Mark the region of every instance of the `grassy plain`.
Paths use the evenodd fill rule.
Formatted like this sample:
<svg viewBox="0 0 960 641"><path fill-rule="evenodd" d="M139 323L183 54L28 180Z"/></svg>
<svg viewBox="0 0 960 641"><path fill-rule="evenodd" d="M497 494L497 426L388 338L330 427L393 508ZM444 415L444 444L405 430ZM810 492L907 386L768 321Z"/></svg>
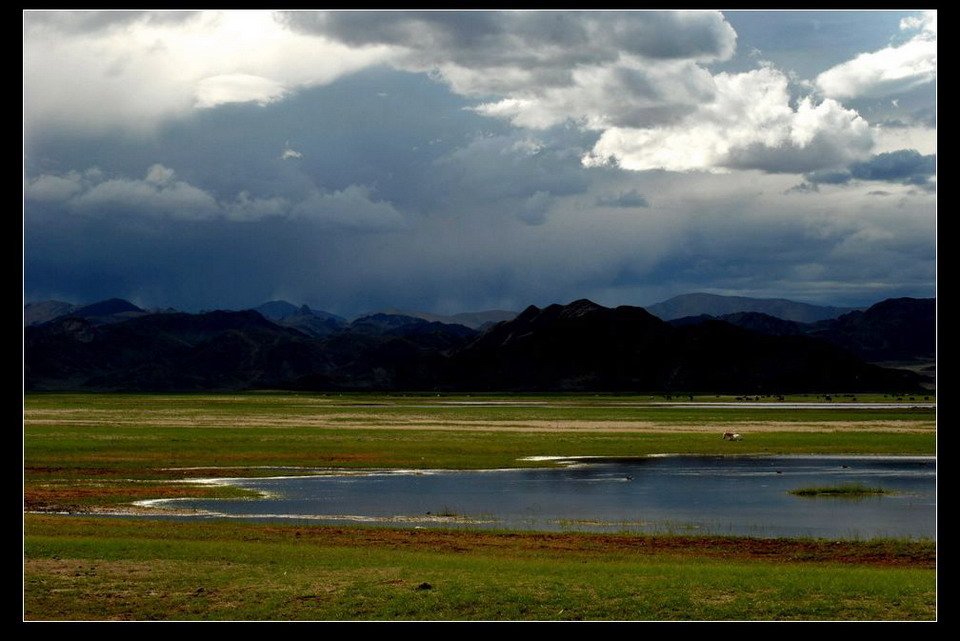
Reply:
<svg viewBox="0 0 960 641"><path fill-rule="evenodd" d="M30 394L24 398L24 618L28 620L234 619L391 620L617 619L624 620L931 619L935 617L935 546L931 541L769 541L742 539L402 530L65 516L57 512L133 513L131 502L141 499L236 494L239 490L188 482L198 477L276 474L279 468L485 468L552 464L525 457L590 455L635 456L656 453L732 454L819 453L935 454L936 432L934 409L857 407L890 399L833 397L845 409L825 410L813 405L814 397L787 398L810 408L786 410L771 406L715 407L705 403L730 400L703 396L681 406L622 396L461 397L255 393L178 395ZM728 429L742 433L745 440L733 444L718 437Z"/></svg>

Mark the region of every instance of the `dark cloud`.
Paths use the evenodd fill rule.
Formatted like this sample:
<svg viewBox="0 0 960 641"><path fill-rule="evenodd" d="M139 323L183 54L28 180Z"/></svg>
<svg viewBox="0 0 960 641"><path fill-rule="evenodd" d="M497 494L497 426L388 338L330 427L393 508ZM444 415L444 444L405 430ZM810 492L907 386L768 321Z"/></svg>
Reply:
<svg viewBox="0 0 960 641"><path fill-rule="evenodd" d="M597 198L596 202L597 206L608 207L636 208L637 207L648 208L650 205L645 196L636 190L629 191L620 193L615 196L605 196Z"/></svg>
<svg viewBox="0 0 960 641"><path fill-rule="evenodd" d="M731 168L742 169L757 169L771 173L790 173L799 174L812 172L824 167L833 167L845 164L850 161L852 156L858 155L869 149L872 143L868 136L856 139L840 140L834 136L843 133L825 130L820 132L810 141L803 145L798 145L788 141L778 146L773 146L757 143L744 147L731 149L724 165Z"/></svg>
<svg viewBox="0 0 960 641"><path fill-rule="evenodd" d="M844 184L850 181L852 177L848 169L842 170L825 170L808 173L804 178L814 185L821 184Z"/></svg>
<svg viewBox="0 0 960 641"><path fill-rule="evenodd" d="M71 35L97 32L113 29L121 29L136 24L173 25L190 21L199 17L201 13L190 11L24 11L24 29L45 29Z"/></svg>
<svg viewBox="0 0 960 641"><path fill-rule="evenodd" d="M568 67L579 64L594 65L616 61L623 53L658 59L694 58L707 60L727 57L732 53L736 35L719 13L699 12L356 12L344 11L327 13L293 12L283 14L279 19L293 30L321 35L355 46L384 44L407 48L421 64L451 63L471 69L508 66L537 67Z"/></svg>
<svg viewBox="0 0 960 641"><path fill-rule="evenodd" d="M810 183L831 184L844 184L854 180L865 180L889 182L921 186L925 186L936 173L936 155L921 155L917 150L905 150L876 154L868 161L851 164L848 169L836 171L822 171L809 173L805 177Z"/></svg>
<svg viewBox="0 0 960 641"><path fill-rule="evenodd" d="M701 65L733 44L733 34L719 14L444 12L424 14L293 14L302 31L331 34L356 46L389 41L405 51L378 67L294 86L278 101L225 103L179 113L147 136L130 136L112 127L80 131L71 127L27 129L24 142L24 295L27 300L55 298L84 303L120 295L146 307L238 308L280 298L349 316L387 307L444 312L543 305L586 297L608 305L650 303L691 291L788 297L843 305L860 296L870 303L887 295L930 295L936 272L932 156L905 154L872 157L847 105L836 105L804 120L787 97L762 100L788 81L771 71L720 77ZM639 171L584 166L581 160L618 121L637 128L621 133L626 151L638 155L661 152L691 159L677 171L657 158ZM910 198L866 198L858 190L820 189L816 185L864 179L920 185ZM498 84L514 93L495 94L490 119L474 97ZM82 17L72 30L108 28L106 16ZM783 196L795 179L776 172L805 172L807 182ZM294 38L297 45L334 50L318 40ZM768 128L752 114L772 114ZM632 55L644 58L632 67L621 63ZM419 72L445 65L438 76ZM745 145L744 141L767 141L767 147Z"/></svg>
<svg viewBox="0 0 960 641"><path fill-rule="evenodd" d="M540 192L561 196L584 192L589 184L589 177L582 169L579 159L580 148L564 146L573 142L568 139L548 137L532 138L522 134L513 133L508 135L478 137L466 145L436 160L434 164L436 188L445 203L453 200L487 204L510 198L526 199Z"/></svg>
<svg viewBox="0 0 960 641"><path fill-rule="evenodd" d="M936 172L936 155L922 155L915 150L899 150L892 152L879 154L873 157L870 161L853 164L850 169L851 177L862 180L875 180L908 184L921 185L927 182Z"/></svg>
<svg viewBox="0 0 960 641"><path fill-rule="evenodd" d="M819 189L817 183L803 182L802 183L795 185L784 191L785 194L800 193L800 194L813 193L819 193Z"/></svg>

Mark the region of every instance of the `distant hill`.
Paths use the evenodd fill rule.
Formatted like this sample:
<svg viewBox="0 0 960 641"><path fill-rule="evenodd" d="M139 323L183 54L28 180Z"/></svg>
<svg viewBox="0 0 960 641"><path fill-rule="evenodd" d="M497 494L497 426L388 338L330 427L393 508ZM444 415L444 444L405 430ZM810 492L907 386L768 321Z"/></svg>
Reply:
<svg viewBox="0 0 960 641"><path fill-rule="evenodd" d="M52 300L24 304L24 327L38 325L68 314L78 307L70 303Z"/></svg>
<svg viewBox="0 0 960 641"><path fill-rule="evenodd" d="M433 389L444 350L462 347L475 332L464 327L450 332L437 324L418 321L422 328L402 334L338 331L323 339L313 338L296 329L280 326L252 310L236 312L216 311L197 314L175 313L151 314L112 324L97 324L86 318L67 316L24 330L24 377L27 390L162 391L227 390L266 388L386 390L397 389Z"/></svg>
<svg viewBox="0 0 960 641"><path fill-rule="evenodd" d="M519 312L500 310L490 310L475 312L465 312L447 316L422 312L395 310L387 310L381 313L392 315L398 315L418 318L432 322L462 325L474 329L479 329L502 321L514 319Z"/></svg>
<svg viewBox="0 0 960 641"><path fill-rule="evenodd" d="M762 334L780 336L810 336L829 342L855 354L868 362L877 363L895 362L914 363L934 361L936 354L936 299L899 298L882 301L863 311L850 312L835 319L822 320L815 323L805 323L783 320L766 314L750 312L723 315L718 317L704 315L671 320L670 324L676 327L690 326L714 320L720 320Z"/></svg>
<svg viewBox="0 0 960 641"><path fill-rule="evenodd" d="M282 300L276 300L264 303L252 309L270 320L277 321L285 318L298 312L300 308L292 303Z"/></svg>
<svg viewBox="0 0 960 641"><path fill-rule="evenodd" d="M113 298L91 304L80 306L54 301L47 301L24 305L24 326L35 326L50 322L58 318L69 316L87 319L96 324L103 324L117 322L150 313L125 300L117 298Z"/></svg>
<svg viewBox="0 0 960 641"><path fill-rule="evenodd" d="M280 325L298 330L309 336L316 338L323 338L343 329L347 324L346 320L338 316L325 312L312 310L307 305L303 305L294 312L286 315L281 320L275 321Z"/></svg>
<svg viewBox="0 0 960 641"><path fill-rule="evenodd" d="M156 313L132 310L124 301L89 307L87 316L72 314L24 329L24 381L26 390L170 391L259 389L350 390L620 391L638 393L724 393L747 394L823 392L905 392L917 390L930 379L913 372L887 369L865 363L852 349L888 356L901 348L887 333L905 334L912 353L925 354L930 335L910 329L914 322L928 323L931 304L904 299L885 302L838 320L807 325L805 334L780 335L773 331L790 323L759 315L739 317L767 333L709 318L674 326L638 307L607 308L586 300L540 308L532 305L511 320L501 322L481 332L467 327L396 314L372 314L335 328L323 336L280 324L299 317L322 320L305 306L275 322L258 312ZM850 349L812 335L816 333L850 342Z"/></svg>
<svg viewBox="0 0 960 641"><path fill-rule="evenodd" d="M785 320L766 314L758 312L738 312L738 313L713 316L705 314L675 319L668 321L673 327L689 326L713 320L720 320L736 326L763 334L781 336L804 335L813 330L813 324Z"/></svg>
<svg viewBox="0 0 960 641"><path fill-rule="evenodd" d="M77 308L70 313L73 316L84 318L94 318L122 314L133 312L136 313L144 312L144 310L123 299L113 298Z"/></svg>
<svg viewBox="0 0 960 641"><path fill-rule="evenodd" d="M252 309L268 319L282 326L296 329L311 337L318 338L327 336L341 329L347 325L347 320L325 311L313 310L306 305L297 306L286 301L278 300L264 303Z"/></svg>
<svg viewBox="0 0 960 641"><path fill-rule="evenodd" d="M677 296L660 303L648 306L644 309L663 320L668 321L685 317L704 315L719 317L725 315L746 312L757 312L785 320L808 323L835 318L858 309L814 305L782 299L765 299L697 293Z"/></svg>
<svg viewBox="0 0 960 641"><path fill-rule="evenodd" d="M832 321L818 323L809 334L841 346L869 361L877 362L888 361L910 361L936 358L936 299L897 298L883 301L872 306L866 310L846 314Z"/></svg>

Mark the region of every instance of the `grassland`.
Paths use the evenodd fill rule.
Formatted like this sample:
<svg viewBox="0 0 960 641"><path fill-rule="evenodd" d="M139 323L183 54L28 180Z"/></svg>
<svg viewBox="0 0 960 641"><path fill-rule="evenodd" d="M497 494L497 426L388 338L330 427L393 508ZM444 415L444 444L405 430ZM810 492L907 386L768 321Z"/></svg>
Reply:
<svg viewBox="0 0 960 641"><path fill-rule="evenodd" d="M68 516L59 513L130 513L133 500L235 494L240 490L183 482L198 477L276 474L276 468L482 468L549 464L524 457L585 455L634 456L655 453L829 453L934 454L936 445L935 411L897 406L871 410L857 405L890 399L833 397L844 409L778 409L775 405L721 408L701 403L729 399L699 398L684 406L650 402L650 397L444 397L262 393L221 395L30 394L24 398L24 618L28 620L273 619L352 620L492 620L513 619L728 620L732 619L927 620L935 617L935 545L925 541L866 541L832 542L567 534L421 531ZM732 429L744 435L742 442L721 441L719 434Z"/></svg>

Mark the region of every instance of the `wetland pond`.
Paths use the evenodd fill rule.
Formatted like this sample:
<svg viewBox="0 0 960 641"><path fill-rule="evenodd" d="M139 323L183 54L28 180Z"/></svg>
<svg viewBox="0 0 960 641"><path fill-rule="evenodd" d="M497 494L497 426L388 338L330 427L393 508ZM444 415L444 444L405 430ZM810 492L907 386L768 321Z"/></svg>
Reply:
<svg viewBox="0 0 960 641"><path fill-rule="evenodd" d="M831 456L657 456L641 458L557 458L558 467L471 471L421 470L357 472L331 471L310 475L220 481L264 493L264 498L249 500L185 500L154 502L197 511L197 516L332 523L363 523L423 527L457 527L618 532L869 539L888 537L936 539L936 458L927 457ZM843 497L801 497L790 492L809 487L854 487L879 488L883 493Z"/></svg>

